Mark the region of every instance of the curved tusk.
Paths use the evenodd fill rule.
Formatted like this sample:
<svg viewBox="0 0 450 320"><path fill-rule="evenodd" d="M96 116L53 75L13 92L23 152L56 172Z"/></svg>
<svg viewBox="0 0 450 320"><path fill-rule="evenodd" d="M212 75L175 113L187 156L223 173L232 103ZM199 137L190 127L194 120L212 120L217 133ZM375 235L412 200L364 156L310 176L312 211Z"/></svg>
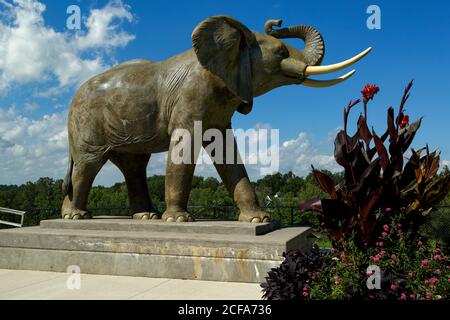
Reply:
<svg viewBox="0 0 450 320"><path fill-rule="evenodd" d="M329 73L338 71L348 67L355 63L361 59L369 53L372 49L371 47L370 47L365 50L359 54L345 61L336 64L323 66L308 66L305 71L304 75L316 75Z"/></svg>
<svg viewBox="0 0 450 320"><path fill-rule="evenodd" d="M301 84L306 86L313 87L319 87L317 88L323 87L327 87L331 86L336 85L346 80L355 74L356 70L353 70L348 73L336 79L330 80L319 80L305 79Z"/></svg>

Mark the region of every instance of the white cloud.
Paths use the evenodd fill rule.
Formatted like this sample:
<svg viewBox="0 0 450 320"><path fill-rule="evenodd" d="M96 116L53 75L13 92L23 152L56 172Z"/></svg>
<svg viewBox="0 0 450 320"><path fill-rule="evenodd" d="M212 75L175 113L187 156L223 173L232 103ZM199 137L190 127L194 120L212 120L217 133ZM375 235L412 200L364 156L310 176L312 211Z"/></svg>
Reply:
<svg viewBox="0 0 450 320"><path fill-rule="evenodd" d="M31 102L26 102L24 105L24 109L25 111L30 113L36 111L39 107L40 106L36 103L33 102L29 103Z"/></svg>
<svg viewBox="0 0 450 320"><path fill-rule="evenodd" d="M77 38L77 47L83 50L93 48L110 48L127 46L126 45L136 37L118 29L118 25L112 23L115 19L124 20L131 22L133 21L133 16L129 10L128 6L124 5L119 1L112 1L103 9L96 9L92 10L90 15L86 22L86 27L88 28L88 32L83 36Z"/></svg>
<svg viewBox="0 0 450 320"><path fill-rule="evenodd" d="M44 82L56 79L61 87L79 84L108 67L104 57L111 49L127 45L134 37L121 29L122 21L133 21L133 17L128 6L124 5L120 0L112 1L102 9L93 9L86 21L87 32L79 33L57 32L46 24L43 17L45 5L35 0L13 0L13 2L0 1L0 7L3 13L0 17L0 91L7 89L11 84L16 83ZM94 58L82 58L87 53L92 53L92 49L96 49Z"/></svg>
<svg viewBox="0 0 450 320"><path fill-rule="evenodd" d="M0 184L19 184L28 181L33 181L45 176L59 178L63 177L67 163L67 150L66 117L65 113L57 113L50 115L45 115L41 119L35 120L25 117L17 113L16 109L14 107L7 109L0 109L0 164Z"/></svg>

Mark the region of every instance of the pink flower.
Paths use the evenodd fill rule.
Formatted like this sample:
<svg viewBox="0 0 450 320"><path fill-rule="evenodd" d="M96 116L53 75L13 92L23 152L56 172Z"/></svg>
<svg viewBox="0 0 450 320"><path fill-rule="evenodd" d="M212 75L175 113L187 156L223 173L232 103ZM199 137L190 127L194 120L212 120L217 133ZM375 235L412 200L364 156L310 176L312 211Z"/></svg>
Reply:
<svg viewBox="0 0 450 320"><path fill-rule="evenodd" d="M383 247L384 243L383 245L383 242L377 242L376 245L380 247Z"/></svg>
<svg viewBox="0 0 450 320"><path fill-rule="evenodd" d="M307 287L303 287L303 291L306 292L309 290Z"/></svg>
<svg viewBox="0 0 450 320"><path fill-rule="evenodd" d="M386 223L383 227L383 230L386 232L388 232L390 228L389 227Z"/></svg>
<svg viewBox="0 0 450 320"><path fill-rule="evenodd" d="M390 208L386 208L385 211L387 213L391 212L393 210Z"/></svg>
<svg viewBox="0 0 450 320"><path fill-rule="evenodd" d="M433 285L438 282L440 281L435 277L433 277L427 280L425 280L425 284L429 284Z"/></svg>
<svg viewBox="0 0 450 320"><path fill-rule="evenodd" d="M419 250L420 252L424 252L424 248L420 247Z"/></svg>
<svg viewBox="0 0 450 320"><path fill-rule="evenodd" d="M335 284L338 285L340 284L340 278L341 277L337 276L335 278Z"/></svg>
<svg viewBox="0 0 450 320"><path fill-rule="evenodd" d="M428 290L426 293L426 299L429 300L431 299L431 294Z"/></svg>
<svg viewBox="0 0 450 320"><path fill-rule="evenodd" d="M441 253L441 250L438 248L437 248L433 250L433 254L437 255L437 254Z"/></svg>
<svg viewBox="0 0 450 320"><path fill-rule="evenodd" d="M303 295L304 297L308 297L309 293L307 292L303 292Z"/></svg>
<svg viewBox="0 0 450 320"><path fill-rule="evenodd" d="M384 255L386 252L383 250L381 250L379 254L380 255Z"/></svg>
<svg viewBox="0 0 450 320"><path fill-rule="evenodd" d="M419 241L418 244L418 246L422 246L423 244L423 242Z"/></svg>
<svg viewBox="0 0 450 320"><path fill-rule="evenodd" d="M427 259L424 259L423 261L422 259L421 266L427 268L429 265L429 261Z"/></svg>
<svg viewBox="0 0 450 320"><path fill-rule="evenodd" d="M411 278L413 277L413 272L408 272L408 277Z"/></svg>
<svg viewBox="0 0 450 320"><path fill-rule="evenodd" d="M435 261L439 261L443 259L442 258L440 255L435 255L434 258Z"/></svg>
<svg viewBox="0 0 450 320"><path fill-rule="evenodd" d="M440 269L436 269L435 272L436 274L440 275L441 273Z"/></svg>
<svg viewBox="0 0 450 320"><path fill-rule="evenodd" d="M403 235L402 237L401 235L399 238L400 241L403 241L404 239Z"/></svg>
<svg viewBox="0 0 450 320"><path fill-rule="evenodd" d="M391 284L390 288L392 289L390 290L395 290L399 287L395 284Z"/></svg>
<svg viewBox="0 0 450 320"><path fill-rule="evenodd" d="M414 299L413 300L415 299L415 295L414 294L410 294L410 299Z"/></svg>
<svg viewBox="0 0 450 320"><path fill-rule="evenodd" d="M448 280L448 283L450 283L450 277Z"/></svg>
<svg viewBox="0 0 450 320"><path fill-rule="evenodd" d="M406 300L406 296L405 293L402 293L400 299L402 300Z"/></svg>
<svg viewBox="0 0 450 320"><path fill-rule="evenodd" d="M400 228L403 226L399 223L398 225L397 223L397 227Z"/></svg>
<svg viewBox="0 0 450 320"><path fill-rule="evenodd" d="M385 238L389 235L385 232L381 232L383 233L381 234L383 238Z"/></svg>

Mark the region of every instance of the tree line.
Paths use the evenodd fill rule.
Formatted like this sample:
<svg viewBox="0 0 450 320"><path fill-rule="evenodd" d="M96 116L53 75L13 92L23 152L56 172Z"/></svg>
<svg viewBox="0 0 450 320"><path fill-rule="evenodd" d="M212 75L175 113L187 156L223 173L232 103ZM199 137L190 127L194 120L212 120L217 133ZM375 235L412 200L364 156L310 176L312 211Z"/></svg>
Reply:
<svg viewBox="0 0 450 320"><path fill-rule="evenodd" d="M26 225L33 225L38 224L40 220L59 217L59 210L63 201L61 189L63 180L56 180L46 177L33 182L28 182L21 185L0 185L0 206L14 209L27 211ZM261 206L271 207L290 206L296 207L301 203L314 198L325 197L314 178L312 173L304 177L298 176L291 172L285 174L277 173L263 177L253 183ZM197 216L215 216L231 218L237 214L237 210L233 209L234 204L223 184L213 177L206 178L198 176L193 176L192 189L189 200L189 206L197 206L201 207L210 206L223 206L228 207L213 213L210 209L198 208L192 208L192 213ZM122 182L114 184L110 187L98 186L93 187L89 197L88 208L98 215L129 215L128 209L128 200L126 184ZM164 189L165 177L161 175L156 175L146 178L153 202L160 210L164 211ZM274 213L289 223L290 215L294 214L294 223L313 223L314 214L307 214L300 217L298 210L294 212L289 208L277 208ZM343 173L330 173L336 182L343 179ZM446 196L445 204L450 204L450 196ZM447 166L441 174L448 172Z"/></svg>

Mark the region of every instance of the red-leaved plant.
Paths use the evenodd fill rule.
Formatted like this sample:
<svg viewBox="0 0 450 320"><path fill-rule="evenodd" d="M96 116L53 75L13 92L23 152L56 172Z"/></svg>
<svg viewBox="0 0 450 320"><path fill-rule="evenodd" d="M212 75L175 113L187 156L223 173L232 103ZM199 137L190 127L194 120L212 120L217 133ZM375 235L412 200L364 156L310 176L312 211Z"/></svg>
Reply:
<svg viewBox="0 0 450 320"><path fill-rule="evenodd" d="M409 124L409 116L404 113L404 107L409 97L412 84L412 80L404 91L396 117L392 106L387 110L387 129L380 137L374 129L370 130L367 123L367 106L380 89L373 85L367 85L362 92L364 108L364 115L359 116L356 133L352 136L348 136L347 127L349 113L361 100L351 101L344 110L344 128L336 135L334 155L336 162L344 168L345 178L338 185L326 174L313 168L313 173L322 190L329 195L329 199L315 199L299 206L302 211L319 211L319 220L336 245L339 240L347 239L352 236L360 247L375 246L378 235L382 232L382 228L395 213L405 213L405 223L412 231L416 231L429 215L434 205L442 200L450 189L450 175L436 179L440 163L439 152L430 152L428 147L418 150L411 149L411 155L405 165L405 154L410 146L421 124L421 119Z"/></svg>

